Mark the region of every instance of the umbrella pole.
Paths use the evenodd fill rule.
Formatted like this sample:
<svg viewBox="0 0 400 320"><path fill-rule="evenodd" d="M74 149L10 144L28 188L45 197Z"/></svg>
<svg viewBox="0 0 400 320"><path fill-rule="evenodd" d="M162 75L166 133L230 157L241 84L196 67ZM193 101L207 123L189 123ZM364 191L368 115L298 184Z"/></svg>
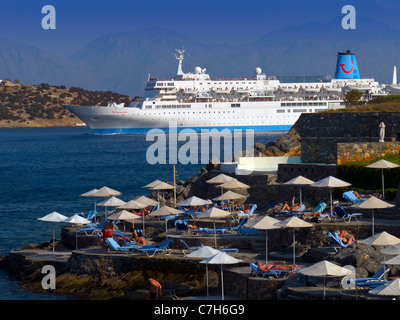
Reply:
<svg viewBox="0 0 400 320"><path fill-rule="evenodd" d="M374 236L374 209L372 209L372 236Z"/></svg>
<svg viewBox="0 0 400 320"><path fill-rule="evenodd" d="M55 221L53 224L53 255L55 252Z"/></svg>
<svg viewBox="0 0 400 320"><path fill-rule="evenodd" d="M384 173L383 169L381 169L382 175L382 193L383 199L385 199L384 188Z"/></svg>
<svg viewBox="0 0 400 320"><path fill-rule="evenodd" d="M209 296L209 287L208 272L208 262L206 265L206 277L207 293L207 299Z"/></svg>
<svg viewBox="0 0 400 320"><path fill-rule="evenodd" d="M217 243L216 236L216 232L215 219L214 220L214 239L215 249L217 249Z"/></svg>
<svg viewBox="0 0 400 320"><path fill-rule="evenodd" d="M266 229L266 264L268 264L268 234Z"/></svg>
<svg viewBox="0 0 400 320"><path fill-rule="evenodd" d="M222 300L224 300L224 291L223 276L223 266L221 263L221 279L222 295Z"/></svg>
<svg viewBox="0 0 400 320"><path fill-rule="evenodd" d="M295 265L295 230L293 227L293 265Z"/></svg>
<svg viewBox="0 0 400 320"><path fill-rule="evenodd" d="M323 300L325 300L325 295L326 295L325 291L326 285L326 276L324 276L324 287L323 296Z"/></svg>

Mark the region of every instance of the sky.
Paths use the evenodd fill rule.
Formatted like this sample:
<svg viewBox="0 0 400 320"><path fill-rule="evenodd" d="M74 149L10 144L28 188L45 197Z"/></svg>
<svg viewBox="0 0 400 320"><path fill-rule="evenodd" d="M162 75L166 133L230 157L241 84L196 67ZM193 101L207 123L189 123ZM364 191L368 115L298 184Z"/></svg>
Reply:
<svg viewBox="0 0 400 320"><path fill-rule="evenodd" d="M65 55L72 54L95 38L106 34L150 27L159 27L175 31L204 43L223 44L243 44L255 41L270 31L288 26L303 25L314 21L327 22L335 18L345 16L341 12L344 5L354 5L357 19L372 18L383 22L400 31L400 1L394 0L246 0L90 0L0 0L0 37L20 42ZM44 30L41 25L42 19L46 16L41 12L44 5L53 5L56 11L56 30Z"/></svg>

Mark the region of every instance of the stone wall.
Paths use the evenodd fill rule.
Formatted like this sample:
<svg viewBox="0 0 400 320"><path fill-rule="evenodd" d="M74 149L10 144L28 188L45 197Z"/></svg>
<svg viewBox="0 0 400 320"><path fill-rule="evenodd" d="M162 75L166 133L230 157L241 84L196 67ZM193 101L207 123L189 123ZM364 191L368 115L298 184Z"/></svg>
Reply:
<svg viewBox="0 0 400 320"><path fill-rule="evenodd" d="M337 143L337 164L339 165L347 162L360 161L367 161L375 159L379 157L394 154L398 154L400 151L400 142L386 142L382 143L378 142L363 142L358 143Z"/></svg>
<svg viewBox="0 0 400 320"><path fill-rule="evenodd" d="M379 125L383 121L385 125L385 141L392 142L400 140L400 112L380 112L344 113L325 113L303 114L296 123L296 130L301 138L301 152L302 162L307 163L322 163L333 164L337 163L337 143L351 143L378 142L380 130Z"/></svg>

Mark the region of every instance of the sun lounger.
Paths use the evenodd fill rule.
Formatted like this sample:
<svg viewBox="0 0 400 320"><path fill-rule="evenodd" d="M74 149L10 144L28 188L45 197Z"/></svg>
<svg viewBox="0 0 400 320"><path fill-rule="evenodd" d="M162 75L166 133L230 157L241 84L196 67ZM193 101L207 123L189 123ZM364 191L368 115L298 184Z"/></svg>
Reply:
<svg viewBox="0 0 400 320"><path fill-rule="evenodd" d="M104 241L114 250L120 252L128 253L129 251L133 250L133 249L129 247L125 247L121 246L111 237L109 238L108 238Z"/></svg>
<svg viewBox="0 0 400 320"><path fill-rule="evenodd" d="M85 233L85 235L94 235L102 230L103 227L107 221L108 220L105 220L100 223L87 224L89 225L85 226L87 227L81 228L76 229L81 232Z"/></svg>
<svg viewBox="0 0 400 320"><path fill-rule="evenodd" d="M240 235L245 235L251 233L257 232L261 231L253 228L247 228L243 226L248 222L248 218L244 218L246 219L241 220L238 226L236 227L231 228L231 230L235 231Z"/></svg>
<svg viewBox="0 0 400 320"><path fill-rule="evenodd" d="M233 214L234 216L239 218L246 217L251 219L256 216L254 214L254 213L257 208L257 205L255 204L253 204L249 212L250 213L235 213Z"/></svg>
<svg viewBox="0 0 400 320"><path fill-rule="evenodd" d="M350 213L352 214L347 213L345 209L341 206L339 205L335 205L333 209L333 217L335 221L340 220L348 222L353 218L356 220L361 219L362 215L362 213Z"/></svg>
<svg viewBox="0 0 400 320"><path fill-rule="evenodd" d="M368 199L361 198L361 199L356 196L353 191L353 190L345 192L342 195L343 198L353 203L360 203Z"/></svg>
<svg viewBox="0 0 400 320"><path fill-rule="evenodd" d="M171 249L168 248L172 241L172 239L170 238L166 238L161 244L157 244L154 246L148 247L146 246L142 248L137 249L137 251L146 253L149 256L154 256L158 251L158 253L169 254L172 252Z"/></svg>
<svg viewBox="0 0 400 320"><path fill-rule="evenodd" d="M188 229L188 221L186 220L177 220L174 222L176 230L183 231L187 231Z"/></svg>
<svg viewBox="0 0 400 320"><path fill-rule="evenodd" d="M375 274L370 277L358 278L355 279L357 287L366 287L364 286L373 287L384 284L387 281L383 280L382 280L386 274L390 271L390 268L386 267L381 267Z"/></svg>
<svg viewBox="0 0 400 320"><path fill-rule="evenodd" d="M285 210L280 211L279 214L288 214L292 216L304 216L303 210L304 212L305 208L305 205L303 204L301 204L298 210L295 211Z"/></svg>
<svg viewBox="0 0 400 320"><path fill-rule="evenodd" d="M312 212L304 212L304 218L308 218L310 219L314 217L314 215L320 219L327 218L331 219L331 215L329 214L323 214L323 212L325 209L327 205L326 203L322 201L322 202L319 203Z"/></svg>
<svg viewBox="0 0 400 320"><path fill-rule="evenodd" d="M250 263L250 267L251 273L252 274L258 277L278 278L282 275L282 271L280 270L273 270L265 272L266 271L261 271L258 266L254 263Z"/></svg>
<svg viewBox="0 0 400 320"><path fill-rule="evenodd" d="M339 236L336 232L330 233L332 232L327 232L327 235L332 239L332 243L335 244L335 243L339 244L342 248L344 248L348 247L348 245L342 242L342 241ZM334 246L334 248L336 252L338 251L337 248L339 248Z"/></svg>
<svg viewBox="0 0 400 320"><path fill-rule="evenodd" d="M240 250L236 248L222 248L218 249L215 249L222 252L230 252L232 253L237 252ZM203 248L205 245L201 243L200 244Z"/></svg>
<svg viewBox="0 0 400 320"><path fill-rule="evenodd" d="M254 263L250 263L250 269L252 272L252 274L254 274L258 277L275 277L277 278L293 274L299 271L301 269L296 265L290 265L280 266L276 264L271 264L271 266L270 270L266 271L261 271L258 265Z"/></svg>
<svg viewBox="0 0 400 320"><path fill-rule="evenodd" d="M194 251L201 248L203 246L189 246L183 239L179 239L179 240L186 248L187 249L182 249L182 254L183 252L186 256L186 252L184 251L190 251L188 252Z"/></svg>

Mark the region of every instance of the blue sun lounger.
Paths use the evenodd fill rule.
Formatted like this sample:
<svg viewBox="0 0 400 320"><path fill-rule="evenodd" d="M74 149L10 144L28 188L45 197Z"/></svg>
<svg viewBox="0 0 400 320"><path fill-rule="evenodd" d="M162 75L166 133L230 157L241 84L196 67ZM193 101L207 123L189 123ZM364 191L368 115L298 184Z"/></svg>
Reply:
<svg viewBox="0 0 400 320"><path fill-rule="evenodd" d="M282 275L282 271L280 270L273 270L265 272L266 271L261 271L258 266L254 263L250 263L250 266L251 274L253 274L257 277L263 277L274 278L278 278Z"/></svg>
<svg viewBox="0 0 400 320"><path fill-rule="evenodd" d="M335 243L339 244L342 248L344 248L348 247L348 245L342 242L342 241L337 233L338 232L332 232L334 233L328 232L327 231L327 235L332 239L332 243L335 244ZM334 248L336 252L338 251L337 248L339 248L334 246Z"/></svg>
<svg viewBox="0 0 400 320"><path fill-rule="evenodd" d="M172 239L171 238L167 238L161 243L154 246L145 246L142 248L138 248L137 251L146 253L149 256L154 256L158 251L158 253L169 254L172 252L171 249L168 248L171 243L172 243Z"/></svg>
<svg viewBox="0 0 400 320"><path fill-rule="evenodd" d="M382 280L386 274L390 271L390 268L386 267L381 267L375 274L370 277L358 278L355 279L357 287L363 287L367 286L372 288L383 284L387 281L383 280Z"/></svg>
<svg viewBox="0 0 400 320"><path fill-rule="evenodd" d="M349 190L351 191L344 192L342 195L343 198L353 203L359 203L363 202L368 199L361 199L357 198L353 191L354 190Z"/></svg>
<svg viewBox="0 0 400 320"><path fill-rule="evenodd" d="M133 249L129 247L121 246L111 237L109 238L108 238L104 241L114 250L120 252L128 253L129 251L133 250Z"/></svg>
<svg viewBox="0 0 400 320"><path fill-rule="evenodd" d="M333 209L333 214L335 221L338 220L340 220L348 222L353 218L356 220L361 219L362 215L362 213L350 213L352 214L347 213L345 209L341 206L339 205L335 205Z"/></svg>
<svg viewBox="0 0 400 320"><path fill-rule="evenodd" d="M190 251L188 252L194 251L201 248L203 246L189 246L183 239L179 239L179 240L186 248L187 249L182 249L182 254L183 252L186 256L186 252L184 251Z"/></svg>

